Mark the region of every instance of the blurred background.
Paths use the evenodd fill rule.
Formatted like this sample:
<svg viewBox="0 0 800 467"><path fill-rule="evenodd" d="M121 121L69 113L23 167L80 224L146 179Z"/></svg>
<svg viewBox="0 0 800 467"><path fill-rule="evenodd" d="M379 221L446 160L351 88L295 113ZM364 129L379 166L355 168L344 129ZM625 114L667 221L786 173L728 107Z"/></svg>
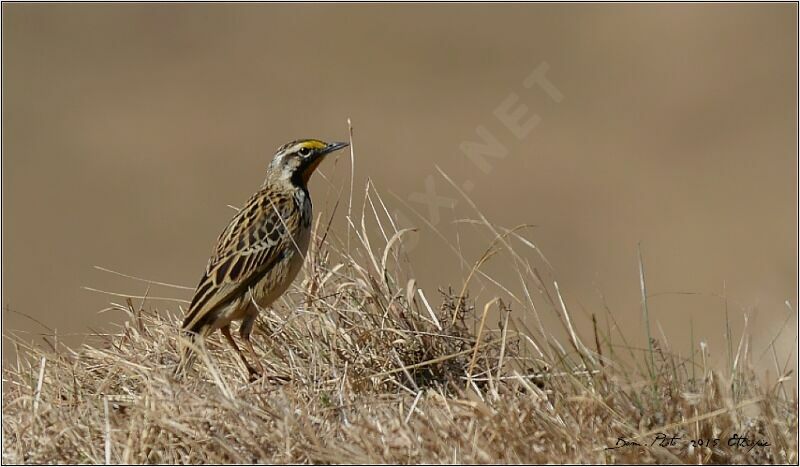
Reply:
<svg viewBox="0 0 800 467"><path fill-rule="evenodd" d="M595 312L604 324L608 309L632 342L643 342L637 244L644 259L654 334L664 333L679 353L688 354L690 328L696 341L708 341L713 357L725 356L726 310L737 343L747 313L756 357L787 323L777 341L779 355L788 356L794 349L797 301L797 117L796 4L646 5L502 5L8 4L2 4L2 89L3 333L16 330L41 345L42 324L57 330L63 342L79 346L91 330L111 330L126 317L119 312L97 313L117 298L81 289L82 286L142 296L148 285L94 269L95 265L158 281L195 287L217 236L234 212L262 182L263 172L275 148L292 138L348 139L348 117L354 128L356 205L359 211L367 177L373 181L400 225L420 228L407 242L415 276L431 302L440 302L436 287L461 287L468 270L431 228L438 230L472 264L492 240L486 230L455 221L477 215L436 169L446 172L492 222L508 227L536 224L524 233L548 259L567 303L588 338L587 316ZM317 211L329 215L336 199L346 200L350 183L349 153L324 163L310 185ZM483 268L489 274L519 291L517 274L502 255ZM471 290L480 307L499 292L476 281ZM191 291L152 287L150 295L191 299ZM474 156L481 141L490 141L497 157ZM178 303L150 301L147 305L178 313ZM333 229L343 234L345 212L340 206ZM759 361L774 374L771 356ZM558 323L549 313L545 324Z"/></svg>

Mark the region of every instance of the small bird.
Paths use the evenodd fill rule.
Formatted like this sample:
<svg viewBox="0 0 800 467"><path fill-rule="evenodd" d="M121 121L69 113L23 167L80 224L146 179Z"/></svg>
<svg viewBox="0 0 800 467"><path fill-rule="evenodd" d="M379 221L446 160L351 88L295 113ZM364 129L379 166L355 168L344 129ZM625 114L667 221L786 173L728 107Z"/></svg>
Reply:
<svg viewBox="0 0 800 467"><path fill-rule="evenodd" d="M308 180L326 155L348 146L348 143L328 143L313 139L291 141L278 149L267 169L265 180L261 187L246 203L219 236L211 257L195 292L182 326L182 333L191 342L211 334L218 329L239 355L253 381L260 374L248 361L232 337L230 329L231 322L241 320L239 334L250 354L256 358L250 337L259 309L268 307L286 291L302 267L309 244L312 220L312 203L307 187ZM191 347L185 345L177 373L181 374L193 361Z"/></svg>

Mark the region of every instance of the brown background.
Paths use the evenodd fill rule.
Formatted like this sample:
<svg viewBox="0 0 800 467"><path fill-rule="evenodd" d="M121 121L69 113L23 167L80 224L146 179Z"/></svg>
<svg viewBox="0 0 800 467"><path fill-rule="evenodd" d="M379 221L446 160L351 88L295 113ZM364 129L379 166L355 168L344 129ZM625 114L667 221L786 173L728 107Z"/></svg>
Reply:
<svg viewBox="0 0 800 467"><path fill-rule="evenodd" d="M509 227L528 222L539 226L527 234L552 262L567 302L585 327L584 311L604 314L601 293L630 339L642 343L636 242L642 242L650 292L697 292L701 295L661 295L651 300L651 313L681 353L687 353L690 318L696 339L709 341L714 356L724 355L724 302L713 295L727 293L734 332L741 330L745 310L750 313L755 349L763 349L790 312L786 299L796 311L796 5L152 5L45 5L3 4L3 316L5 328L41 332L42 328L9 309L31 315L79 344L88 328L108 329L122 314L98 314L110 298L80 289L82 285L141 295L146 285L93 270L93 264L152 279L194 286L217 235L233 213L226 205L240 205L259 184L272 150L287 140L300 137L346 139L348 116L355 127L357 192L369 176L390 202L422 229L411 255L419 282L437 303L436 286L461 285L465 272L447 248L400 201L429 216L426 205L412 201L430 175L440 196L459 198L434 168L438 165L458 182L472 181L470 195L492 221ZM483 230L451 223L455 219L474 216L463 201L442 211L437 227L454 242L458 231L465 258L474 262L488 238ZM323 164L311 187L317 209L330 208L340 189L350 187L347 155ZM458 145L474 139L478 125L488 128L510 152L485 174L465 157ZM518 140L492 113L512 92L542 121L527 137ZM521 82L544 61L551 67L547 75L565 98L558 104L539 88L526 89ZM520 290L506 260L500 258L485 269ZM789 328L778 341L787 356L797 334ZM482 304L497 292L475 285L472 293ZM155 288L150 293L190 299L190 292Z"/></svg>

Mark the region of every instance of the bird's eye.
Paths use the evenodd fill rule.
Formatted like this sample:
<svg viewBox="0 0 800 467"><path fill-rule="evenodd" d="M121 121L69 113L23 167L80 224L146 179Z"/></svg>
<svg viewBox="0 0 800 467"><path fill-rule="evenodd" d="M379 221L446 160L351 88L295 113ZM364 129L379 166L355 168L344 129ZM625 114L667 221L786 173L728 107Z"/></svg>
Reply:
<svg viewBox="0 0 800 467"><path fill-rule="evenodd" d="M304 147L298 151L298 154L304 157L308 156L311 152L310 148Z"/></svg>

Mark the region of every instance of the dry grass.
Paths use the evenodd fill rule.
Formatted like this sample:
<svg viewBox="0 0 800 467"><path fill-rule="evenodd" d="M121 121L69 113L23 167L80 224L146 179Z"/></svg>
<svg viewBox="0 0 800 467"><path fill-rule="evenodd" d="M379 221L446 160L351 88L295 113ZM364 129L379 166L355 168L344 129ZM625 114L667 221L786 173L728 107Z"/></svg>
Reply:
<svg viewBox="0 0 800 467"><path fill-rule="evenodd" d="M75 352L56 343L48 350L16 339L18 359L3 368L3 462L13 463L637 463L797 463L797 396L779 380L762 382L752 368L746 344L738 346L733 366L724 375L709 368L705 348L684 359L669 352L668 342L651 340L650 349L626 360L611 352L611 338L596 327L593 336L581 338L558 290L516 248L529 244L517 230L498 229L481 216L477 222L493 233L494 241L458 290L422 291L416 286L402 253L404 232L394 228L379 197L368 187L361 219L350 217L349 239L331 238L324 221L319 221L303 280L277 310L287 310L285 317L265 309L253 334L258 353L269 374L292 378L281 385L265 378L250 384L238 359L217 335L207 341L208 350L187 378L176 382L171 371L177 360L178 313L162 313L130 299L113 307L129 315L121 330ZM486 260L502 252L525 285L522 300L494 300L476 305L465 292L475 280L493 281L479 269ZM537 309L559 314L563 343L539 324L531 332L518 317L527 312L538 323ZM751 447L728 446L728 438L736 433L770 445ZM659 446L658 432L681 437L674 446ZM719 445L692 447L690 440L719 438ZM621 438L641 444L610 450Z"/></svg>

